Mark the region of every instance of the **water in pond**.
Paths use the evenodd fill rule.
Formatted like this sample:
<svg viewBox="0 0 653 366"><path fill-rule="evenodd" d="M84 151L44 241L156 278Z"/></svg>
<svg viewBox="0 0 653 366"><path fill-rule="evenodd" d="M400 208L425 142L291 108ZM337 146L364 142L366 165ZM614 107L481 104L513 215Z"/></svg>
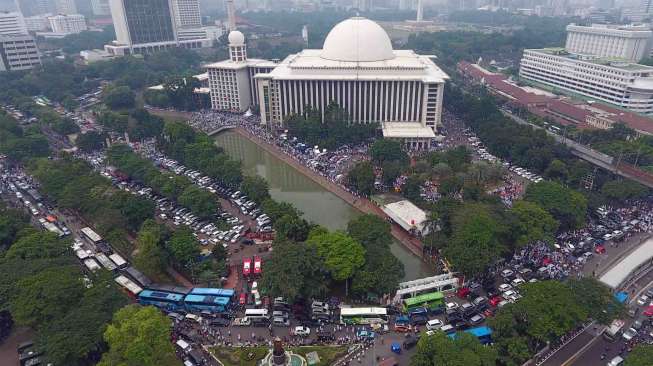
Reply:
<svg viewBox="0 0 653 366"><path fill-rule="evenodd" d="M284 162L249 140L234 132L228 131L215 136L217 143L233 158L242 162L243 169L246 174L256 174L266 179L269 183L271 196L276 200L289 202L303 212L306 219L331 229L345 229L348 222L361 213L344 201L307 177L290 165ZM405 281L432 275L434 273L432 269L411 253L398 242L394 242L391 248L392 253L405 265Z"/></svg>

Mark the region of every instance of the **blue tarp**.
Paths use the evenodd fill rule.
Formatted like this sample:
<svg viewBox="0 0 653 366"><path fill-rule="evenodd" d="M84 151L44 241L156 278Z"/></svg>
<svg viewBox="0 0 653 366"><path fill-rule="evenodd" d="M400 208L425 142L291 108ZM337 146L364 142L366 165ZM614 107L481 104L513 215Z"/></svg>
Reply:
<svg viewBox="0 0 653 366"><path fill-rule="evenodd" d="M395 342L396 343L392 343L391 347L391 351L395 353L400 354L401 352L401 346L400 344Z"/></svg>
<svg viewBox="0 0 653 366"><path fill-rule="evenodd" d="M614 295L616 300L620 303L622 303L622 304L626 302L628 298L628 294L625 292L619 292Z"/></svg>

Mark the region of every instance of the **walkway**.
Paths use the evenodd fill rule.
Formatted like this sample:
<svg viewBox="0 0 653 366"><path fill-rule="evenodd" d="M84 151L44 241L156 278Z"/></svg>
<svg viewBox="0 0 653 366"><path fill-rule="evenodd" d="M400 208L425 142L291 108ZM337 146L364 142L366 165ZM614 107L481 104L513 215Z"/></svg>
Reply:
<svg viewBox="0 0 653 366"><path fill-rule="evenodd" d="M339 197L356 209L364 213L373 214L387 220L388 216L382 211L382 209L369 200L365 198L355 196L338 185L330 181L326 178L316 173L282 151L276 146L271 144L246 130L238 126L234 131L265 149L279 159L292 166L321 186ZM394 238L400 242L414 254L421 258L423 253L423 247L420 241L413 237L397 225L392 223L391 228L391 232Z"/></svg>
<svg viewBox="0 0 653 366"><path fill-rule="evenodd" d="M644 171L624 162L620 159L615 163L615 158L576 142L563 136L545 130L547 134L553 137L557 142L565 145L570 148L571 152L577 157L609 171L635 181L648 187L653 189L653 174ZM530 126L537 129L543 129L542 127L533 124L507 111L502 111L503 114L518 123Z"/></svg>

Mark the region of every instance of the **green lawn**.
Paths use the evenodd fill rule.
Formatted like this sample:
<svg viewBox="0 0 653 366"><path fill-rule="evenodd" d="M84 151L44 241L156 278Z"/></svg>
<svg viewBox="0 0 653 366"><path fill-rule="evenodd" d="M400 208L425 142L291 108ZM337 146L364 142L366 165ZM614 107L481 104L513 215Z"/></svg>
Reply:
<svg viewBox="0 0 653 366"><path fill-rule="evenodd" d="M222 362L224 366L256 366L257 362L258 361L264 358L268 351L268 347L244 347L240 348L232 347L216 347L211 350L214 355Z"/></svg>
<svg viewBox="0 0 653 366"><path fill-rule="evenodd" d="M225 366L256 366L257 362L265 357L268 351L268 347L251 347L247 348L225 347L217 347L210 350ZM344 355L347 351L347 347L341 346L308 346L304 347L294 347L287 349L304 357L309 353L316 351L321 361L315 366L327 366L333 364L335 360Z"/></svg>
<svg viewBox="0 0 653 366"><path fill-rule="evenodd" d="M306 354L314 351L318 354L320 361L316 366L325 366L332 365L336 360L344 355L347 351L347 347L343 346L307 346L305 347L293 347L289 349L289 350L306 358Z"/></svg>

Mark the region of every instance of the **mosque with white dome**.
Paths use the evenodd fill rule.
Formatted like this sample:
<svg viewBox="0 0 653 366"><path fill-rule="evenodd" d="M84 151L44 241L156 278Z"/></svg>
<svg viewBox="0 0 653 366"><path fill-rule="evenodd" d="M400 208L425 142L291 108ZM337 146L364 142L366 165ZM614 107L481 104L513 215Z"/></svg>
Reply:
<svg viewBox="0 0 653 366"><path fill-rule="evenodd" d="M262 123L282 128L284 119L293 114L302 114L307 107L319 109L323 113L329 104L336 103L347 111L353 123L379 123L386 138L399 139L414 149L426 147L435 136L441 117L444 84L449 77L433 62L434 56L417 54L411 50L394 50L387 34L377 23L362 17L354 17L337 24L326 37L323 49L306 49L296 54L290 55L278 63L247 58L245 41L242 32L234 31L229 34L230 60L207 65L213 110L243 111L254 105L259 105Z"/></svg>

